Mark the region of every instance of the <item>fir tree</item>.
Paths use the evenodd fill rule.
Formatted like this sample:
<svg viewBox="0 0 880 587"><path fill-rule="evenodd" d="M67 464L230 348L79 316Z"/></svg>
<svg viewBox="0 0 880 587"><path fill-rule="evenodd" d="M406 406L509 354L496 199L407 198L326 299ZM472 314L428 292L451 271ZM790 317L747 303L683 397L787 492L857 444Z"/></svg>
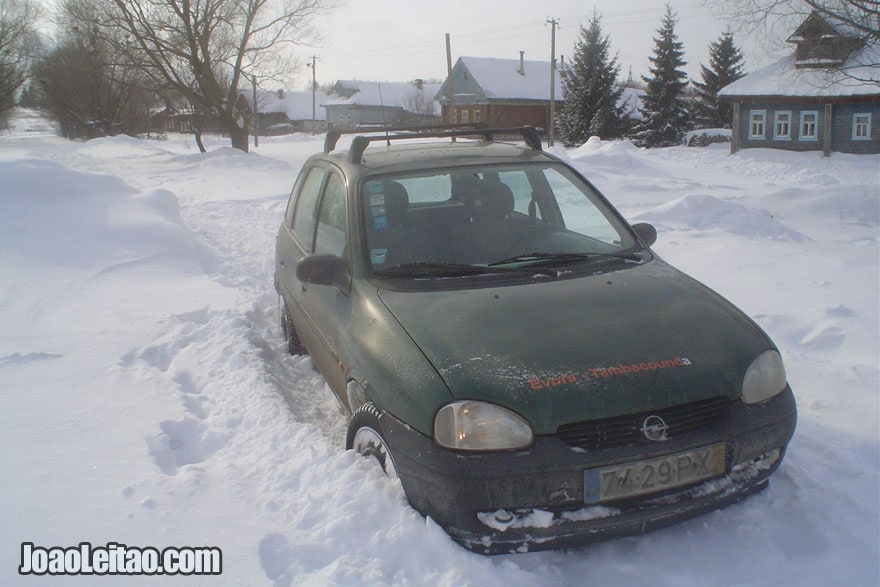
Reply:
<svg viewBox="0 0 880 587"><path fill-rule="evenodd" d="M686 63L683 59L683 46L674 31L676 17L668 3L662 22L655 41L655 51L650 60L653 65L650 69L651 77L641 77L647 84L641 112L643 120L637 127L633 140L638 146L655 147L671 146L680 144L685 132L692 127L688 110L685 102L684 91L687 86L687 74L681 69Z"/></svg>
<svg viewBox="0 0 880 587"><path fill-rule="evenodd" d="M732 117L732 105L728 102L719 100L718 93L720 89L739 79L745 75L742 68L743 55L740 49L734 44L732 34L726 31L719 39L710 44L710 69L701 63L701 76L704 82L693 81L697 102L697 124L703 128L718 128L730 126Z"/></svg>
<svg viewBox="0 0 880 587"><path fill-rule="evenodd" d="M593 136L609 139L620 138L626 131L626 121L619 103L623 89L615 85L620 69L617 57L610 57L610 42L608 37L603 35L600 15L595 11L587 28L580 27L580 39L576 42L572 64L563 72L562 85L565 105L556 120L560 135L565 145L569 147L580 145Z"/></svg>

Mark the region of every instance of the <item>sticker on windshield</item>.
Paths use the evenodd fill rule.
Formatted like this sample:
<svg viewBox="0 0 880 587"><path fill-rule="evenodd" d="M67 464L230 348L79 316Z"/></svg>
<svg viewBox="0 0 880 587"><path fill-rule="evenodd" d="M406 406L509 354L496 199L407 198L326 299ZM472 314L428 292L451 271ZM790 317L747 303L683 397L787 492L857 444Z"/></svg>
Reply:
<svg viewBox="0 0 880 587"><path fill-rule="evenodd" d="M388 227L387 216L378 216L374 218L374 229L384 229Z"/></svg>
<svg viewBox="0 0 880 587"><path fill-rule="evenodd" d="M384 264L386 257L387 253L387 249L383 248L379 249L371 249L371 262L375 265Z"/></svg>
<svg viewBox="0 0 880 587"><path fill-rule="evenodd" d="M386 209L384 205L376 205L372 206L372 215L375 217L382 216L386 216Z"/></svg>
<svg viewBox="0 0 880 587"><path fill-rule="evenodd" d="M380 181L370 181L365 184L365 192L368 196L370 205L374 206L385 205L384 188L384 184Z"/></svg>

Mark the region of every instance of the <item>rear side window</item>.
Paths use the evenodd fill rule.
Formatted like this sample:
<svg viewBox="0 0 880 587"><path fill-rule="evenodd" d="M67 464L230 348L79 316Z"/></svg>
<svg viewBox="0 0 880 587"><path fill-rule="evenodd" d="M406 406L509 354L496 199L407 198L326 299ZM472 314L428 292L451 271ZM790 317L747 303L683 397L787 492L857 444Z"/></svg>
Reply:
<svg viewBox="0 0 880 587"><path fill-rule="evenodd" d="M309 172L301 188L296 200L292 224L291 228L297 239L309 249L314 231L316 219L316 206L320 193L325 171L319 167L314 167Z"/></svg>

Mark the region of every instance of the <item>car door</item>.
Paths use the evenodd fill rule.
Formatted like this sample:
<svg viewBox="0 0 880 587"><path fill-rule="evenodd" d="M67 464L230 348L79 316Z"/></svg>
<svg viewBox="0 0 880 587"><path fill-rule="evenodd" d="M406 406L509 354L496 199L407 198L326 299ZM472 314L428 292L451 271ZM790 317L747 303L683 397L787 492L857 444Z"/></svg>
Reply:
<svg viewBox="0 0 880 587"><path fill-rule="evenodd" d="M348 286L321 285L301 283L304 307L315 331L322 352L320 357L314 357L322 373L335 392L345 399L345 374L339 351L340 335L346 325L350 302ZM342 175L336 169L328 169L317 211L312 252L317 255L334 255L349 261L348 221L346 210L346 186Z"/></svg>
<svg viewBox="0 0 880 587"><path fill-rule="evenodd" d="M331 254L348 259L347 217L345 202L345 185L342 175L336 168L323 162L317 162L310 167L303 170L295 185L276 244L276 277L299 337L310 353L314 362L336 392L344 389L344 376L339 367L338 346L340 325L347 311L348 298L347 289L306 283L296 277L296 267L299 260L310 254Z"/></svg>

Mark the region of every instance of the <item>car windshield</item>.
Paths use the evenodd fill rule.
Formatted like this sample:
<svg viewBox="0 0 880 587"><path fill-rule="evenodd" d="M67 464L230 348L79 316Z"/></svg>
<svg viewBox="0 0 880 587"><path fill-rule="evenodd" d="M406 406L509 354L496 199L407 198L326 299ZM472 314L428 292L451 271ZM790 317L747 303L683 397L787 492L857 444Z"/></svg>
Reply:
<svg viewBox="0 0 880 587"><path fill-rule="evenodd" d="M637 244L623 224L589 185L564 165L556 163L479 166L370 178L361 183L361 205L369 262L374 272L401 277L408 268L418 268L417 276L424 276L427 268L441 268L440 274L447 277L457 267L462 268L461 275L482 274L464 268L474 266L497 268L586 263L596 259L631 258Z"/></svg>

